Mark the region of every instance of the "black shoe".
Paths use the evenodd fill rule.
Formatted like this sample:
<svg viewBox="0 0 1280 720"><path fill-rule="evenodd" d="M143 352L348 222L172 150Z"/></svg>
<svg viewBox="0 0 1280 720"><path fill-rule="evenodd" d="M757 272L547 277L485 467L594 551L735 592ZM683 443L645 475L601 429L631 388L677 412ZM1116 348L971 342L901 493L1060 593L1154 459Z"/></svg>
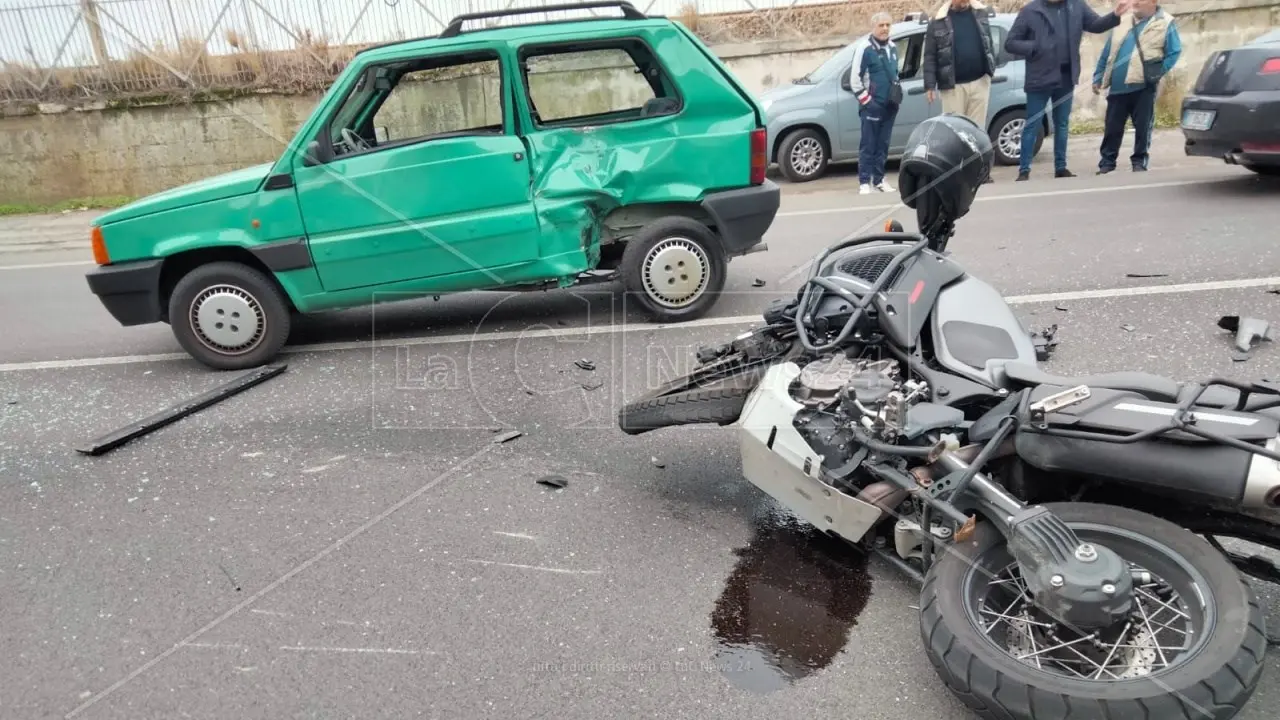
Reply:
<svg viewBox="0 0 1280 720"><path fill-rule="evenodd" d="M984 180L983 184L990 184L994 183L994 179L990 176L986 176L988 177Z"/></svg>
<svg viewBox="0 0 1280 720"><path fill-rule="evenodd" d="M1100 168L1096 174L1099 175L1103 175L1114 171L1116 168Z"/></svg>
<svg viewBox="0 0 1280 720"><path fill-rule="evenodd" d="M1018 176L1016 177L1016 181L1025 181L1029 180L1029 171L1025 171L1023 172L1019 172Z"/></svg>
<svg viewBox="0 0 1280 720"><path fill-rule="evenodd" d="M1135 165L1133 166L1132 167L1132 171L1137 172L1143 172L1147 171L1147 168L1141 166Z"/></svg>
<svg viewBox="0 0 1280 720"><path fill-rule="evenodd" d="M1064 178L1075 177L1077 176L1068 169L1064 168L1055 171L1055 178Z"/></svg>

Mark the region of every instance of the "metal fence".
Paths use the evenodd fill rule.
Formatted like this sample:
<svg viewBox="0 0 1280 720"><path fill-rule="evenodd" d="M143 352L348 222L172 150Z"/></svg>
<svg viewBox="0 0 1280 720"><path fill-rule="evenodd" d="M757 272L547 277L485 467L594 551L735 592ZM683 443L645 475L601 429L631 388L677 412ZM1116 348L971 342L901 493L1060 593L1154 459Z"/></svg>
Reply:
<svg viewBox="0 0 1280 720"><path fill-rule="evenodd" d="M0 0L0 100L52 100L184 89L265 86L298 90L324 86L357 48L370 44L437 34L457 14L557 4L559 0ZM677 18L711 42L798 38L862 31L862 23L872 10L925 10L917 0L857 0L835 3L830 0L631 0L643 13ZM522 18L546 20L589 14L618 15L614 9L539 14Z"/></svg>

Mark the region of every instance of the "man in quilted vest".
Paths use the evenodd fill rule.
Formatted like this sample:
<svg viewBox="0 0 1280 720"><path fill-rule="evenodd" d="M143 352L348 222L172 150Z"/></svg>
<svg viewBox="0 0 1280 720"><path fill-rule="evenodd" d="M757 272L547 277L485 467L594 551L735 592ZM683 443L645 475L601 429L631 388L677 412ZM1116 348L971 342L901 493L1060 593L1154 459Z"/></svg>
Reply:
<svg viewBox="0 0 1280 720"><path fill-rule="evenodd" d="M1135 131L1134 149L1130 159L1132 171L1146 171L1148 166L1149 151L1155 116L1155 105L1160 79L1173 68L1181 53L1180 37L1172 17L1156 4L1158 0L1134 0L1133 9L1112 32L1101 51L1093 79L1094 94L1107 89L1107 103L1104 134L1101 144L1098 175L1108 173L1116 169L1117 160L1127 122L1132 121Z"/></svg>

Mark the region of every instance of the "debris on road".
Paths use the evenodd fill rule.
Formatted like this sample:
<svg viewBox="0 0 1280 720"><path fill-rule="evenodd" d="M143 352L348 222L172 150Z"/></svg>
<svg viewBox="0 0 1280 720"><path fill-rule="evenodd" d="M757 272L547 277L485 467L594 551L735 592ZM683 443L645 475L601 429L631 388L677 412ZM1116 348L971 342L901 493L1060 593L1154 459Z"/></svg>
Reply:
<svg viewBox="0 0 1280 720"><path fill-rule="evenodd" d="M594 380L589 382L582 385L582 388L588 391L593 391L603 387L603 381Z"/></svg>
<svg viewBox="0 0 1280 720"><path fill-rule="evenodd" d="M1060 311L1067 312L1069 308L1065 304L1061 303L1055 305L1055 309Z"/></svg>
<svg viewBox="0 0 1280 720"><path fill-rule="evenodd" d="M580 368L587 371L594 371L596 366L592 361L584 359L575 362L575 365Z"/></svg>
<svg viewBox="0 0 1280 720"><path fill-rule="evenodd" d="M95 438L87 444L75 449L81 454L93 456L101 455L125 444L132 440L166 426L261 383L285 371L287 365L281 364L260 368L184 402L120 429Z"/></svg>
<svg viewBox="0 0 1280 720"><path fill-rule="evenodd" d="M1128 332L1133 332L1137 329L1135 326L1126 323L1121 325L1122 329Z"/></svg>
<svg viewBox="0 0 1280 720"><path fill-rule="evenodd" d="M1131 278L1157 278L1168 277L1168 274L1162 273L1126 273L1126 277Z"/></svg>
<svg viewBox="0 0 1280 720"><path fill-rule="evenodd" d="M1042 331L1031 333L1032 342L1036 352L1037 360L1042 361L1048 360L1052 351L1057 345L1055 338L1058 327L1055 323Z"/></svg>
<svg viewBox="0 0 1280 720"><path fill-rule="evenodd" d="M567 479L558 475L549 475L538 479L536 482L543 485L556 488L564 488L568 483Z"/></svg>
<svg viewBox="0 0 1280 720"><path fill-rule="evenodd" d="M652 457L651 462L655 467L661 469L665 468L666 464L658 459L657 457Z"/></svg>
<svg viewBox="0 0 1280 720"><path fill-rule="evenodd" d="M754 287L763 287L766 285L766 281L762 279L756 278L751 285Z"/></svg>
<svg viewBox="0 0 1280 720"><path fill-rule="evenodd" d="M1270 325L1267 321L1255 318L1235 316L1222 316L1218 323L1219 328L1235 333L1235 348L1244 353L1248 353L1252 348L1255 341L1271 340L1270 333Z"/></svg>
<svg viewBox="0 0 1280 720"><path fill-rule="evenodd" d="M502 444L510 441L522 436L524 433L518 430L514 430L501 434L493 439L493 443L498 444Z"/></svg>

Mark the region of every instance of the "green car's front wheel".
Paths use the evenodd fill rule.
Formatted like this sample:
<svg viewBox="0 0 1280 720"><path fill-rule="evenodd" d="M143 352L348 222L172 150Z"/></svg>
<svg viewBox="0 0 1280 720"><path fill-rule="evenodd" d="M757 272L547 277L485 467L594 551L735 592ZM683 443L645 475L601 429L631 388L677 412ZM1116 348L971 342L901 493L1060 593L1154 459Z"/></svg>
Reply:
<svg viewBox="0 0 1280 720"><path fill-rule="evenodd" d="M621 274L630 300L637 303L645 314L658 322L682 322L700 317L714 305L726 282L727 260L720 242L707 226L693 219L681 216L671 216L658 219L645 226L628 240L621 262Z"/></svg>
<svg viewBox="0 0 1280 720"><path fill-rule="evenodd" d="M288 339L291 321L289 306L276 284L259 270L237 262L217 262L197 267L179 280L169 298L169 319L174 335L183 349L200 362L214 369L231 370L251 368L267 363L277 355Z"/></svg>

